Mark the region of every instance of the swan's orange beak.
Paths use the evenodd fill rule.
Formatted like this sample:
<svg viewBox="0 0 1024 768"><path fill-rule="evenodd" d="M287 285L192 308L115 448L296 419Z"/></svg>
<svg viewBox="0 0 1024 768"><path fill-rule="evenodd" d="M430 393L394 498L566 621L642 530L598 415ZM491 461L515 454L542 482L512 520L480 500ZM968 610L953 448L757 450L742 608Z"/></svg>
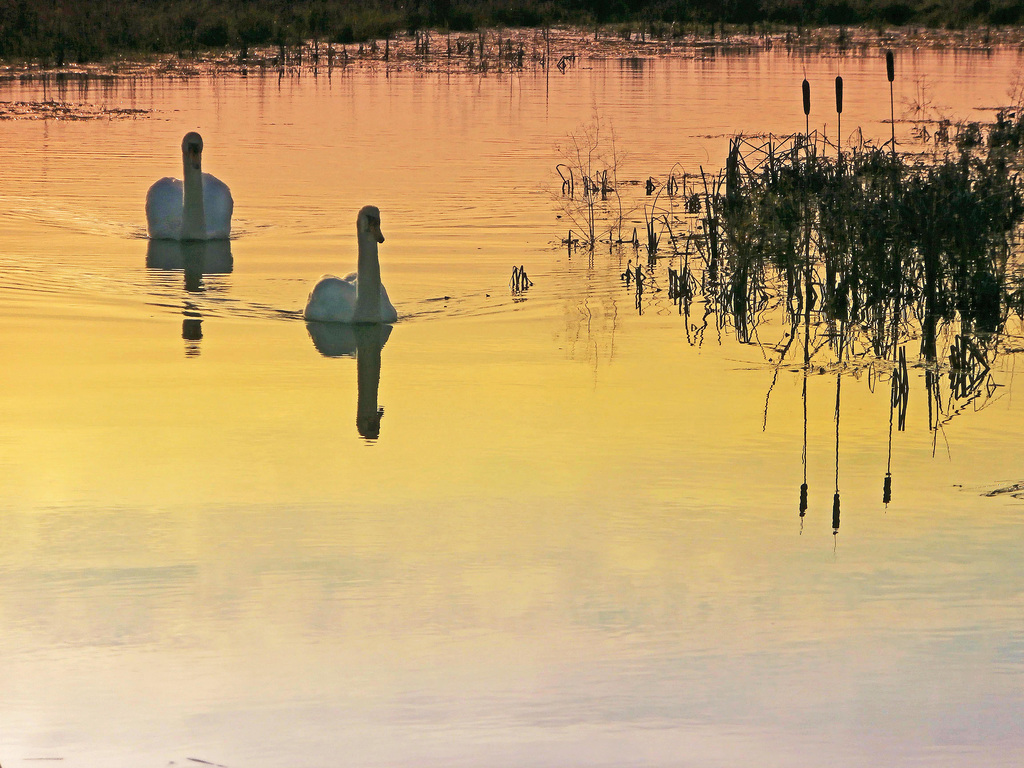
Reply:
<svg viewBox="0 0 1024 768"><path fill-rule="evenodd" d="M201 150L194 146L189 146L187 152L187 157L192 167L197 170L201 170Z"/></svg>
<svg viewBox="0 0 1024 768"><path fill-rule="evenodd" d="M378 243L384 243L385 239L378 224L378 226L373 227L373 233Z"/></svg>

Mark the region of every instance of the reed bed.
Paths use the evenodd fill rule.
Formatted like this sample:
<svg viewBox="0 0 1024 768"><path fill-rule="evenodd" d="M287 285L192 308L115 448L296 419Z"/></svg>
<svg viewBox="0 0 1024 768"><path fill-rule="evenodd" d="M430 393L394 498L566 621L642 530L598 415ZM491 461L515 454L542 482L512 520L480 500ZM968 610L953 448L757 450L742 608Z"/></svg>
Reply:
<svg viewBox="0 0 1024 768"><path fill-rule="evenodd" d="M562 72L583 59L615 59L640 69L654 57L711 58L754 53L779 48L808 55L823 53L873 55L882 47L991 51L998 47L1024 45L1024 27L1006 23L958 27L878 25L872 26L815 26L778 19L749 23L689 18L685 14L659 20L651 15L609 23L585 14L546 13L536 16L500 12L499 2L486 9L475 3L473 14L424 12L424 6L364 3L219 0L200 7L183 0L171 1L50 3L39 0L0 0L0 71L21 73L53 70L121 73L156 64L158 73L238 72L255 67L278 67L293 75L352 64L376 69L408 67L429 71L484 71L549 66Z"/></svg>
<svg viewBox="0 0 1024 768"><path fill-rule="evenodd" d="M814 131L788 136L734 136L721 170L688 175L675 166L666 177L601 184L605 165L590 162L592 181L583 183L580 163L573 178L577 219L583 226L569 234L570 249L618 249L626 267L620 278L639 312L665 312L666 300L683 317L686 343L702 345L709 330L761 348L769 365L815 375L867 372L870 381L891 381L896 428L905 426L909 381L907 366L924 368L929 426L936 432L964 409L981 407L999 392L990 373L995 357L1024 349L1024 267L1020 237L1024 216L1024 186L1020 175L1024 109L1004 109L991 124L946 125L931 142L900 149L893 143L839 147ZM646 236L625 236L623 220L643 223ZM562 187L562 209L572 208L571 188ZM908 362L907 346L919 344L919 355ZM583 186L593 192L585 201L578 194Z"/></svg>
<svg viewBox="0 0 1024 768"><path fill-rule="evenodd" d="M936 323L957 321L966 331L995 332L1001 327L1010 311L1020 310L1016 233L1024 217L1024 190L1017 170L1005 151L1008 124L989 130L983 148L962 147L941 156L908 155L882 147L864 146L839 154L816 135L754 140L734 138L723 178L710 183L720 193L708 194L698 244L706 265L705 288L740 317L779 294L791 315L817 310L826 319L884 331L873 336L872 343L883 358L898 341L885 333L888 318L910 311L926 329ZM934 351L926 343L922 353L934 359Z"/></svg>
<svg viewBox="0 0 1024 768"><path fill-rule="evenodd" d="M958 127L941 153L899 153L894 143L840 149L814 133L785 137L733 138L724 170L707 179L703 213L691 218L691 239L668 267L669 298L687 320L686 337L700 343L709 324L732 329L739 341L759 345L777 375L784 368L803 375L804 427L804 479L799 492L800 522L808 512L806 408L808 376L835 376L835 482L831 522L834 535L840 528L840 423L844 377L866 375L869 387L890 387L888 453L881 491L884 505L893 500L891 464L893 432L906 429L912 366L922 369L927 422L936 452L945 426L960 415L993 403L1001 391L991 371L997 355L1019 353L1024 335L1024 268L1019 237L1024 217L1024 189L1019 172L1020 110L1003 112L993 125ZM919 343L919 358L908 357L907 346ZM766 425L774 377L765 399Z"/></svg>

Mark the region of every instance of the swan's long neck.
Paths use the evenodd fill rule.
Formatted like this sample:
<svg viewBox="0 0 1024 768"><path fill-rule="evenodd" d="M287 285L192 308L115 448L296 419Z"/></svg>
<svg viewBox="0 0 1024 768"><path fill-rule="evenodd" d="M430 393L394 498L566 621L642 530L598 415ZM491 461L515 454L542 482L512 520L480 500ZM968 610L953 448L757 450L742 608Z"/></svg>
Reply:
<svg viewBox="0 0 1024 768"><path fill-rule="evenodd" d="M353 322L380 322L381 316L381 280L377 241L373 233L361 231L358 234L358 276L356 305L353 317Z"/></svg>
<svg viewBox="0 0 1024 768"><path fill-rule="evenodd" d="M378 407L378 393L381 374L382 347L387 338L384 325L355 325L354 332L357 343L357 385L358 389L356 423L359 434L366 439L378 439L380 431L381 412Z"/></svg>
<svg viewBox="0 0 1024 768"><path fill-rule="evenodd" d="M197 161L194 165L186 153L184 160L183 204L182 223L182 240L205 239L206 235L206 229L203 194L203 181L201 167Z"/></svg>

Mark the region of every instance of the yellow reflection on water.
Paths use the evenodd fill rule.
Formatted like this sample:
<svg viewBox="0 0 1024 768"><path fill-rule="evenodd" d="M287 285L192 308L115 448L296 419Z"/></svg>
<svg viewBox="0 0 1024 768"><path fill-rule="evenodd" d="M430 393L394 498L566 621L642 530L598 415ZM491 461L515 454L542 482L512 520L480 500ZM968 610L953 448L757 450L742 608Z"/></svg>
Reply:
<svg viewBox="0 0 1024 768"><path fill-rule="evenodd" d="M85 766L194 757L232 765L324 765L347 753L356 764L630 763L674 764L687 749L698 765L753 763L776 751L785 765L896 763L926 754L1012 764L1022 751L1014 713L1020 702L1020 583L1016 502L980 493L1020 479L1011 362L997 372L1007 396L932 433L920 398L887 458L889 393L852 374L842 379L840 451L835 447L835 370L808 376L807 517L799 521L804 426L801 371L775 371L760 348L712 326L697 345L694 324L656 294L638 317L617 255L569 259L545 184L553 179L554 143L601 105L636 154L624 173L639 180L676 155L712 163L725 131L762 117L776 131L793 121L782 99L796 71L831 77L833 63L771 56L723 63L653 63L639 102L634 74L610 65L560 81L547 101L531 79L350 76L333 82L265 79L138 83L134 97L169 118L67 125L11 124L12 168L0 181L3 282L0 286L0 514L0 655L8 690L0 707L5 767L48 756ZM176 148L184 127L204 131L206 167L233 186L240 236L221 250L160 249L140 238L144 189L157 177L178 172ZM370 201L383 209L382 272L402 318L376 338L318 333L298 315L316 276L355 268L354 212ZM876 61L846 61L851 114ZM969 79L975 94L999 92L989 70L1014 71L1011 54ZM535 284L525 295L510 296L509 271L525 263ZM946 82L964 74L939 56L922 62ZM839 485L843 523L833 536L832 499ZM881 502L886 465L894 477L893 502ZM727 85L744 89L740 106L725 108ZM664 130L650 131L650 113L664 117ZM682 109L708 95L708 110ZM752 72L769 80L760 97Z"/></svg>

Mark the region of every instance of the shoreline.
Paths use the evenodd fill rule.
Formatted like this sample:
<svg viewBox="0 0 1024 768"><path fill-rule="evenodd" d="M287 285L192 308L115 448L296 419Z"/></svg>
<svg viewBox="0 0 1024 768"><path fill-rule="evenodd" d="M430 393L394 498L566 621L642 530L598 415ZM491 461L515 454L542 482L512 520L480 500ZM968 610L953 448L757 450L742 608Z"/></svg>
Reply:
<svg viewBox="0 0 1024 768"><path fill-rule="evenodd" d="M984 54L1015 48L1024 55L1024 27L990 27L949 30L903 27L876 29L864 27L827 27L799 30L793 28L757 33L726 28L718 35L687 34L655 36L622 27L589 29L569 26L544 28L491 28L473 32L441 32L433 30L357 43L331 44L310 40L297 45L259 46L244 52L236 48L201 50L193 53L121 55L101 62L52 66L36 61L0 62L0 81L55 77L59 79L157 77L184 78L208 75L276 74L280 76L328 73L356 69L396 72L406 71L483 74L542 70L547 67L563 69L590 60L639 60L661 58L711 59L719 56L748 55L781 49L793 55L864 56L879 55L885 50L951 50Z"/></svg>

